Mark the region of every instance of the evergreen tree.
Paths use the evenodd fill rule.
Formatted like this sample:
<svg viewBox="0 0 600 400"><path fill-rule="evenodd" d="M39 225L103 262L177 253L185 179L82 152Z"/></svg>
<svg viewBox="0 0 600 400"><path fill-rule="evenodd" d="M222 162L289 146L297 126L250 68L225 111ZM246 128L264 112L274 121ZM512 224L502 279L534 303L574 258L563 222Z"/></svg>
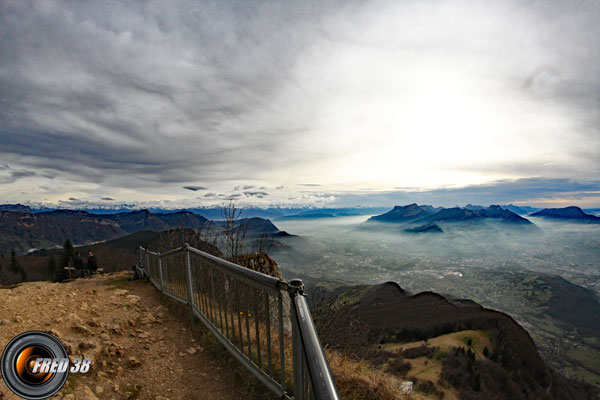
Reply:
<svg viewBox="0 0 600 400"><path fill-rule="evenodd" d="M57 279L58 269L58 265L54 256L54 253L52 253L51 252L47 270L50 276L50 279L56 281Z"/></svg>
<svg viewBox="0 0 600 400"><path fill-rule="evenodd" d="M59 264L59 268L55 280L59 282L63 281L70 277L69 270L64 269L73 265L74 249L72 244L69 238L66 239L63 245L63 252L60 259Z"/></svg>
<svg viewBox="0 0 600 400"><path fill-rule="evenodd" d="M17 274L21 275L21 280L24 281L26 280L26 274L24 270L16 258L16 254L13 247L11 250L9 265L9 270L14 273Z"/></svg>

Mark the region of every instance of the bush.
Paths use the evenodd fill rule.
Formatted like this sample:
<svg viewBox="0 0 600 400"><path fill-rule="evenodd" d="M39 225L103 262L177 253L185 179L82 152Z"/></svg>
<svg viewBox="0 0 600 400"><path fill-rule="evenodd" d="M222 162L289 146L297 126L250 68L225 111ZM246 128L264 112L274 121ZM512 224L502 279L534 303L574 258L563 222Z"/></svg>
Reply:
<svg viewBox="0 0 600 400"><path fill-rule="evenodd" d="M412 367L410 362L406 361L401 357L397 357L391 361L385 371L394 374L401 377L405 377L408 372Z"/></svg>

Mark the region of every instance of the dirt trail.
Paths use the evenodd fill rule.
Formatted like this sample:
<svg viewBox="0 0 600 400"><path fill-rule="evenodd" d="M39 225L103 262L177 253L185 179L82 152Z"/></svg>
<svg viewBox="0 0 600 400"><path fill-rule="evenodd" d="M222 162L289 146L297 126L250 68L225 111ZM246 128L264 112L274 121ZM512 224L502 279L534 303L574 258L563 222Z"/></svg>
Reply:
<svg viewBox="0 0 600 400"><path fill-rule="evenodd" d="M0 352L16 334L30 330L46 331L55 335L63 342L71 358L82 356L92 358L92 368L86 375L70 375L66 385L54 398L71 399L146 399L158 400L171 399L240 399L249 397L239 390L234 375L228 370L224 361L213 357L201 347L191 331L179 317L172 316L161 302L160 293L149 283L127 280L131 273L119 273L60 284L44 282L25 283L11 289L0 289ZM0 400L18 399L1 381L0 386Z"/></svg>

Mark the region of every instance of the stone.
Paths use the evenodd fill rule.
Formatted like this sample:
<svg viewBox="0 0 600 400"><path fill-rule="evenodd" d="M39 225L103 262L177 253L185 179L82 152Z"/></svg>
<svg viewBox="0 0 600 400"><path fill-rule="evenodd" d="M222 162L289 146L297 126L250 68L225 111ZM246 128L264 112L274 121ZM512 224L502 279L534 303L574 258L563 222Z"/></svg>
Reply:
<svg viewBox="0 0 600 400"><path fill-rule="evenodd" d="M92 333L92 331L88 328L82 325L74 325L70 328L76 332L87 335L91 335Z"/></svg>
<svg viewBox="0 0 600 400"><path fill-rule="evenodd" d="M81 385L76 388L74 393L77 400L98 400L98 398L89 387L89 386L85 385Z"/></svg>
<svg viewBox="0 0 600 400"><path fill-rule="evenodd" d="M136 295L128 295L124 297L128 300L126 301L128 301L133 304L137 304L141 299L141 297Z"/></svg>
<svg viewBox="0 0 600 400"><path fill-rule="evenodd" d="M400 391L402 394L409 395L409 396L412 394L413 390L413 382L411 381L402 381L400 385Z"/></svg>
<svg viewBox="0 0 600 400"><path fill-rule="evenodd" d="M138 358L131 356L133 357L129 357L127 364L130 368L137 368L141 366L142 364L142 362L137 359Z"/></svg>
<svg viewBox="0 0 600 400"><path fill-rule="evenodd" d="M107 379L108 379L108 375L104 372L102 371L98 371L96 375L98 380L99 381L103 381Z"/></svg>
<svg viewBox="0 0 600 400"><path fill-rule="evenodd" d="M87 324L91 327L100 327L100 324L97 319L93 318L89 320L88 319Z"/></svg>
<svg viewBox="0 0 600 400"><path fill-rule="evenodd" d="M197 349L193 347L191 347L186 350L188 354L192 355L196 353L197 351Z"/></svg>
<svg viewBox="0 0 600 400"><path fill-rule="evenodd" d="M81 349L87 349L96 348L97 346L97 344L92 340L84 340L80 342L78 346Z"/></svg>
<svg viewBox="0 0 600 400"><path fill-rule="evenodd" d="M123 354L123 347L118 344L113 342L113 343L108 344L105 349L106 354L110 356L122 356Z"/></svg>

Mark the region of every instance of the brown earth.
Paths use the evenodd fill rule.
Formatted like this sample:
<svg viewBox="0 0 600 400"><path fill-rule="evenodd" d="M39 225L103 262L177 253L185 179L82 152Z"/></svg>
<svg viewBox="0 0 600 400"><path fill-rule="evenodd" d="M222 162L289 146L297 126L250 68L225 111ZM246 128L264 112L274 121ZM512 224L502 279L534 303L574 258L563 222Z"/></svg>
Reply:
<svg viewBox="0 0 600 400"><path fill-rule="evenodd" d="M185 319L170 312L165 298L150 284L138 281L128 281L128 272L77 280L67 283L28 282L9 289L0 289L0 349L4 348L13 337L25 331L38 330L55 334L65 346L70 357L88 357L92 359L92 367L87 374L71 374L62 390L52 398L63 399L240 399L249 397L240 387L233 372L227 365L227 360L203 348L197 334L197 328L185 323ZM19 399L5 385L3 379L0 388L0 400Z"/></svg>

